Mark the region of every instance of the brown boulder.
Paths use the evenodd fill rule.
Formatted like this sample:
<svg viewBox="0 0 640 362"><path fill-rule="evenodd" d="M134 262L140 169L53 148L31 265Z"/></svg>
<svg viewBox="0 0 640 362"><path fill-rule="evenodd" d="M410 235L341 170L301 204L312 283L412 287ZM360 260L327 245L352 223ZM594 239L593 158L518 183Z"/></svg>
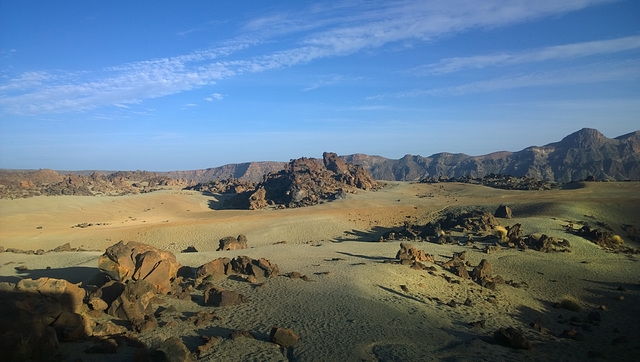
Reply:
<svg viewBox="0 0 640 362"><path fill-rule="evenodd" d="M130 279L135 280L146 280L150 282L154 285L158 292L167 294L171 289L171 280L175 278L181 266L176 260L175 256L171 252L164 250L160 250L150 245L132 241L128 242L120 241L120 242L108 248L104 254L98 258L98 265L100 270L113 280L125 282Z"/></svg>
<svg viewBox="0 0 640 362"><path fill-rule="evenodd" d="M216 251L236 250L241 249L247 249L247 239L245 235L241 234L237 238L230 236L225 237L219 240L219 247Z"/></svg>
<svg viewBox="0 0 640 362"><path fill-rule="evenodd" d="M215 307L223 307L230 306L243 303L247 303L249 300L243 295L234 291L226 290L216 287L212 286L205 290L204 295L205 299L204 301L205 305L211 305Z"/></svg>
<svg viewBox="0 0 640 362"><path fill-rule="evenodd" d="M275 343L285 348L290 347L296 344L299 338L299 337L295 335L291 329L285 329L278 327L274 326L270 332L270 338L271 342Z"/></svg>

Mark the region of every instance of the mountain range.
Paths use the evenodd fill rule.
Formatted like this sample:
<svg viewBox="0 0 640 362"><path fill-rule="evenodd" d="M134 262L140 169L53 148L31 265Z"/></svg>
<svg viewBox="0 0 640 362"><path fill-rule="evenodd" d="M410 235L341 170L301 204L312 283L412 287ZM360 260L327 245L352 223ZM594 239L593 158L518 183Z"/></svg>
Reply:
<svg viewBox="0 0 640 362"><path fill-rule="evenodd" d="M565 137L560 141L541 146L531 146L516 152L501 151L479 156L472 156L460 153L439 153L426 157L418 155L406 155L399 159L391 159L379 156L356 154L340 156L345 162L363 166L374 179L393 181L415 181L430 177L482 177L488 174L506 174L514 176L566 183L592 177L596 180L640 180L640 130L611 139L594 129L584 128ZM259 182L270 172L282 170L285 166L286 162L247 162L200 170L167 172L163 174L171 178L193 180L198 183L231 178L247 181Z"/></svg>

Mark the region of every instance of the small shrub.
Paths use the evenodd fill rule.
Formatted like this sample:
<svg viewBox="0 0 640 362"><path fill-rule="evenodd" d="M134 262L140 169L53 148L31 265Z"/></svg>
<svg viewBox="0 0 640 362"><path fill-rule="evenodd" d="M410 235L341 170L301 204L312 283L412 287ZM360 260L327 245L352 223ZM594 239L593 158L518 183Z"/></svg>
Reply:
<svg viewBox="0 0 640 362"><path fill-rule="evenodd" d="M579 300L576 298L572 296L566 296L560 301L559 305L561 308L566 309L577 312L581 310L582 308Z"/></svg>
<svg viewBox="0 0 640 362"><path fill-rule="evenodd" d="M612 235L610 238L610 242L615 245L624 245L624 240L618 235Z"/></svg>
<svg viewBox="0 0 640 362"><path fill-rule="evenodd" d="M501 241L499 242L503 242L507 241L507 231L505 227L498 225L493 228L493 235L497 237Z"/></svg>

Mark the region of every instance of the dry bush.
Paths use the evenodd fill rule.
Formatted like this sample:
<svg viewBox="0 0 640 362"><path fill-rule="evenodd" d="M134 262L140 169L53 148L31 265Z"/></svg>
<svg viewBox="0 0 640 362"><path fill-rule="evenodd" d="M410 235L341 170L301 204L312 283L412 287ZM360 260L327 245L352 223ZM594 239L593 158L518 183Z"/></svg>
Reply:
<svg viewBox="0 0 640 362"><path fill-rule="evenodd" d="M563 297L559 304L560 309L561 308L566 309L573 311L580 311L582 308L580 301L576 298L572 296L566 296L564 297Z"/></svg>
<svg viewBox="0 0 640 362"><path fill-rule="evenodd" d="M493 235L497 237L498 237L500 242L506 242L507 240L507 231L505 227L498 225L493 227Z"/></svg>

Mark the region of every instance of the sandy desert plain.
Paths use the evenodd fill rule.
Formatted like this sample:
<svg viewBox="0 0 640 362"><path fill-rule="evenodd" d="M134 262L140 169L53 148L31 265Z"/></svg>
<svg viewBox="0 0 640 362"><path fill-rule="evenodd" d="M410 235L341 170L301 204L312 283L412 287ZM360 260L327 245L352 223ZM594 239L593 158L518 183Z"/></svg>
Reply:
<svg viewBox="0 0 640 362"><path fill-rule="evenodd" d="M299 209L226 210L219 207L225 195L207 195L175 188L143 194L113 197L63 196L0 200L0 245L9 248L49 250L64 244L93 251L49 252L39 255L0 252L0 282L15 282L23 278L53 277L87 285L99 280L98 259L105 249L121 240L142 242L173 252L182 265L196 267L217 258L244 255L257 259L263 257L280 266L280 276L251 283L240 277L217 278L217 285L244 294L250 302L223 308L202 306L201 291L194 290L193 302L165 297L163 306L174 305L179 313L158 318L158 328L134 335L152 349L171 336L178 336L193 353L202 342L201 335L222 337L209 349L193 356L201 360L244 361L568 361L588 359L640 360L640 255L611 252L565 230L569 220L607 223L634 249L640 246L625 235L620 225L629 224L640 230L640 182L585 182L580 188L539 191L512 191L460 183L428 184L408 182L386 182L386 187L372 191L360 191L345 198ZM572 252L545 253L506 248L487 254L481 250L488 241L478 241L472 246L411 241L414 246L444 263L456 252L467 251L467 261L472 268L485 258L492 263L494 273L520 287L502 283L494 291L457 276L433 263L436 271L416 270L396 262L400 241L379 242L380 235L408 221L423 225L449 211L481 209L492 213L501 204L513 209L513 219L497 219L503 227L521 223L525 234L540 233L569 240ZM121 345L117 354L90 354L83 352L94 342L86 341L60 344L62 360L103 361L131 360L135 348ZM531 343L532 349L515 349L494 343L494 331L508 326L521 330ZM289 328L300 338L293 347L283 348L269 341L269 330L274 326ZM217 252L219 238L246 234L249 249ZM220 318L197 328L185 318L202 309L212 310ZM575 298L580 310L560 308L555 304L568 297ZM229 338L230 331L247 330L256 338ZM294 271L310 277L310 281L283 276ZM576 339L563 335L564 330L578 331ZM180 252L191 245L199 252ZM73 227L85 223L94 225L87 227Z"/></svg>

